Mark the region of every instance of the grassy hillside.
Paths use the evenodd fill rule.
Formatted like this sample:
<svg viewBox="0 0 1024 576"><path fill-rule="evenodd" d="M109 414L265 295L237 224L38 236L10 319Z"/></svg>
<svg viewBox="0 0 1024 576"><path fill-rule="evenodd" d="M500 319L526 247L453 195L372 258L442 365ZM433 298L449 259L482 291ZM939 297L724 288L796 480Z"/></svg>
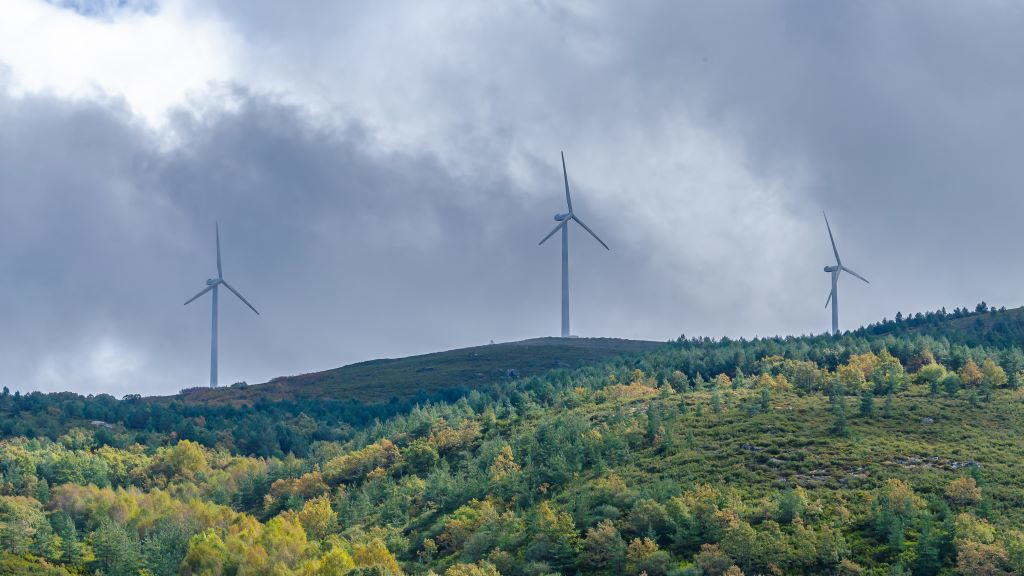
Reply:
<svg viewBox="0 0 1024 576"><path fill-rule="evenodd" d="M845 335L743 341L696 339L668 343L640 353L528 377L495 379L452 401L427 402L398 411L390 404L361 404L324 397L248 404L123 401L67 395L0 396L0 566L46 573L116 576L274 575L279 576L618 576L881 576L1024 575L1024 357L1013 330L1020 311L960 313L877 324ZM408 365L395 360L395 382L426 363L422 358ZM114 424L75 428L98 413ZM476 356L459 350L454 375Z"/></svg>
<svg viewBox="0 0 1024 576"><path fill-rule="evenodd" d="M605 338L539 338L516 342L487 345L396 359L372 360L325 371L278 378L266 383L239 388L224 387L219 389L195 388L187 391L180 397L187 402L238 404L266 400L317 398L350 399L371 403L419 396L432 397L447 390L467 390L517 377L536 376L555 369L575 369L585 365L595 364L622 355L635 355L650 351L665 344L656 342Z"/></svg>

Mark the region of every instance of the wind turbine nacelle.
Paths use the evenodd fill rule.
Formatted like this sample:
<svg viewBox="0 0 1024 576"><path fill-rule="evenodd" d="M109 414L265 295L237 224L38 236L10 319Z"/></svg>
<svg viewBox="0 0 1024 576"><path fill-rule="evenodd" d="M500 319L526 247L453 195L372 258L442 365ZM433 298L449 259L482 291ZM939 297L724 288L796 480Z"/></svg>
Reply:
<svg viewBox="0 0 1024 576"><path fill-rule="evenodd" d="M832 273L838 270L838 266L826 266L825 268L824 266L824 271L828 273Z"/></svg>
<svg viewBox="0 0 1024 576"><path fill-rule="evenodd" d="M567 220L570 216L570 214L568 213L560 213L554 215L554 220L557 221L563 221Z"/></svg>
<svg viewBox="0 0 1024 576"><path fill-rule="evenodd" d="M217 284L221 281L218 279L209 279L205 282L208 286L212 286Z"/></svg>

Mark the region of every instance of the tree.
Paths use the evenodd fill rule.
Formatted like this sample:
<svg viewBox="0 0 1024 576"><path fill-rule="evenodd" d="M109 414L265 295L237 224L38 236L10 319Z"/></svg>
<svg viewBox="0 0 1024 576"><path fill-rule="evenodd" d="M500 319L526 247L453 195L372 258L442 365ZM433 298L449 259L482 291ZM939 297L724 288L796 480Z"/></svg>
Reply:
<svg viewBox="0 0 1024 576"><path fill-rule="evenodd" d="M638 539L631 540L627 548L627 572L634 574L646 574L650 576L664 576L668 571L671 561L671 557L667 552L660 550L658 544L652 539L648 538Z"/></svg>
<svg viewBox="0 0 1024 576"><path fill-rule="evenodd" d="M169 518L159 520L155 526L150 529L141 543L141 551L144 565L149 574L153 576L178 576L182 559L186 556L192 532L191 527L186 525L184 521Z"/></svg>
<svg viewBox="0 0 1024 576"><path fill-rule="evenodd" d="M321 496L305 502L301 510L297 513L297 517L306 534L315 540L321 540L336 529L337 523L337 517L331 505L330 499L326 496Z"/></svg>
<svg viewBox="0 0 1024 576"><path fill-rule="evenodd" d="M510 445L505 444L495 458L488 470L488 474L491 490L500 497L508 499L514 496L515 487L521 475L521 467L516 461Z"/></svg>
<svg viewBox="0 0 1024 576"><path fill-rule="evenodd" d="M732 559L722 551L718 545L705 543L701 545L700 551L694 558L694 563L700 568L702 576L726 576L731 569L735 568Z"/></svg>
<svg viewBox="0 0 1024 576"><path fill-rule="evenodd" d="M771 392L769 388L762 388L760 394L760 404L759 408L762 413L766 413L771 411Z"/></svg>
<svg viewBox="0 0 1024 576"><path fill-rule="evenodd" d="M1019 348L1014 346L1004 351L1001 357L1000 363L1008 377L1008 386L1014 389L1018 388L1022 384L1019 375L1024 369L1024 355Z"/></svg>
<svg viewBox="0 0 1024 576"><path fill-rule="evenodd" d="M894 394L892 391L888 391L885 401L883 405L883 417L887 419L891 419L893 415L894 401Z"/></svg>
<svg viewBox="0 0 1024 576"><path fill-rule="evenodd" d="M347 576L355 568L355 564L350 554L341 545L334 545L320 558L303 571L302 576Z"/></svg>
<svg viewBox="0 0 1024 576"><path fill-rule="evenodd" d="M1000 366L991 358L986 358L983 362L981 368L982 377L981 382L981 386L982 396L986 401L991 399L991 395L993 390L1006 387L1008 380L1005 370Z"/></svg>
<svg viewBox="0 0 1024 576"><path fill-rule="evenodd" d="M50 556L53 542L52 529L39 502L33 498L20 496L0 496L0 550L16 554L32 553L41 556Z"/></svg>
<svg viewBox="0 0 1024 576"><path fill-rule="evenodd" d="M975 388L980 385L984 376L980 369L972 358L968 358L966 362L959 371L959 375L962 385L971 388Z"/></svg>
<svg viewBox="0 0 1024 576"><path fill-rule="evenodd" d="M790 524L800 515L805 506L804 491L801 487L796 489L790 486L781 495L779 499L777 517L778 522L782 524Z"/></svg>
<svg viewBox="0 0 1024 576"><path fill-rule="evenodd" d="M534 560L541 560L550 564L553 568L561 570L569 567L574 564L582 546L580 538L571 515L563 511L558 511L547 501L543 501L537 509L533 528L534 536L527 550L527 558Z"/></svg>
<svg viewBox="0 0 1024 576"><path fill-rule="evenodd" d="M384 574L392 576L400 576L404 573L393 554L389 551L384 542L377 538L353 544L353 559L358 568L377 568Z"/></svg>
<svg viewBox="0 0 1024 576"><path fill-rule="evenodd" d="M884 349L878 356L878 361L872 372L871 377L876 394L880 395L898 391L901 387L903 383L905 372L898 359L893 356L888 350Z"/></svg>
<svg viewBox="0 0 1024 576"><path fill-rule="evenodd" d="M626 544L618 531L610 520L603 520L595 527L588 530L583 544L582 563L597 570L608 570L614 573L621 573L626 552Z"/></svg>
<svg viewBox="0 0 1024 576"><path fill-rule="evenodd" d="M65 512L61 510L54 513L50 520L56 534L60 539L61 548L60 553L60 560L63 564L72 565L77 565L82 559L81 546L73 519Z"/></svg>
<svg viewBox="0 0 1024 576"><path fill-rule="evenodd" d="M424 439L417 439L408 446L402 453L404 459L406 464L412 472L419 474L425 474L430 472L437 464L439 460L439 455L436 449L431 443Z"/></svg>
<svg viewBox="0 0 1024 576"><path fill-rule="evenodd" d="M984 543L968 540L957 542L957 570L959 574L966 576L1003 576L1009 574L1005 568L1009 565L1009 558L1005 549L997 543Z"/></svg>
<svg viewBox="0 0 1024 576"><path fill-rule="evenodd" d="M833 435L843 437L847 436L849 431L846 414L845 398L839 394L832 402L833 422L830 431Z"/></svg>
<svg viewBox="0 0 1024 576"><path fill-rule="evenodd" d="M92 536L92 546L95 555L94 568L107 576L136 576L141 565L141 556L138 542L127 532L123 526L107 519Z"/></svg>
<svg viewBox="0 0 1024 576"><path fill-rule="evenodd" d="M222 539L212 530L207 531L193 536L188 546L188 550L181 564L181 576L222 576L225 572L225 566L228 554L227 549Z"/></svg>
<svg viewBox="0 0 1024 576"><path fill-rule="evenodd" d="M648 442L653 443L658 439L661 431L661 416L656 402L652 401L648 404L647 411L647 416L646 435Z"/></svg>
<svg viewBox="0 0 1024 576"><path fill-rule="evenodd" d="M887 542L891 554L895 556L902 552L904 543L905 530L923 505L922 499L914 493L913 489L903 481L898 479L890 479L883 486L879 488L871 503L871 508L875 533L880 538Z"/></svg>
<svg viewBox="0 0 1024 576"><path fill-rule="evenodd" d="M941 380L946 374L946 370L942 365L932 362L921 367L914 376L917 382L928 386L930 395L934 397L938 395L939 388Z"/></svg>
<svg viewBox="0 0 1024 576"><path fill-rule="evenodd" d="M970 506L978 504L981 500L982 495L976 481L973 477L968 476L955 479L949 483L945 489L945 496L955 505L961 507Z"/></svg>
<svg viewBox="0 0 1024 576"><path fill-rule="evenodd" d="M942 560L940 554L940 539L934 528L934 523L930 515L925 515L920 527L917 548L917 555L912 570L913 576L936 576L942 568Z"/></svg>
<svg viewBox="0 0 1024 576"><path fill-rule="evenodd" d="M869 418L873 415L874 401L874 393L870 388L866 388L861 392L860 405L860 415L865 418Z"/></svg>
<svg viewBox="0 0 1024 576"><path fill-rule="evenodd" d="M949 372L941 379L941 385L947 396L952 397L958 392L962 385L960 377L956 372Z"/></svg>

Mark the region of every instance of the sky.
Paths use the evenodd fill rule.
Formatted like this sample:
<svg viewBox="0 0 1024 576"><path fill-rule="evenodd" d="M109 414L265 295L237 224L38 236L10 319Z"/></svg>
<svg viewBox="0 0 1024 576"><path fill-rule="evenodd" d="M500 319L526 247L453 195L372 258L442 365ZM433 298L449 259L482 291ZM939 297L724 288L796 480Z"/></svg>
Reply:
<svg viewBox="0 0 1024 576"><path fill-rule="evenodd" d="M225 277L262 312L258 317L225 292L220 301L220 382L255 382L367 360L550 335L560 332L560 251L557 241L537 246L564 206L559 152L564 150L576 213L612 247L608 252L577 228L571 232L572 327L577 335L666 340L685 335L742 337L818 333L827 331L830 249L822 215L827 210L845 264L872 281L841 278L841 327L848 329L897 314L975 304L1020 305L1024 281L1020 142L1024 120L1024 5L1007 2L954 3L766 2L415 1L382 3L174 0L4 0L0 37L0 383L19 390L162 394L208 383L210 298L182 306L215 272L214 225L220 222Z"/></svg>

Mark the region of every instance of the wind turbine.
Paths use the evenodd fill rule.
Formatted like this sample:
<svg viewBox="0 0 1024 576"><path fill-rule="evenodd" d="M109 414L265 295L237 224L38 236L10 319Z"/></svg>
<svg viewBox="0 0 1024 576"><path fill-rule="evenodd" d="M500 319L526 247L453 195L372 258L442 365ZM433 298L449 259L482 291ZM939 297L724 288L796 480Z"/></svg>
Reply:
<svg viewBox="0 0 1024 576"><path fill-rule="evenodd" d="M237 297L258 315L259 313L237 290L224 280L221 259L219 235L219 222L216 226L216 248L218 277L206 280L207 287L183 304L188 305L206 293L212 291L211 351L210 382L211 389L217 387L218 365L217 353L218 349L218 298L219 288L221 284Z"/></svg>
<svg viewBox="0 0 1024 576"><path fill-rule="evenodd" d="M832 309L832 331L833 335L839 334L838 321L838 281L840 274L844 271L869 284L871 283L865 278L842 264L830 226L827 217L823 211L832 247L836 261L836 265L832 266L825 266L824 271L831 274L831 290L825 305L827 309L831 301Z"/></svg>
<svg viewBox="0 0 1024 576"><path fill-rule="evenodd" d="M562 290L561 305L561 337L570 337L569 312L569 281L568 260L569 256L568 241L568 225L570 221L574 221L578 224L592 236L607 250L611 250L573 211L565 164L564 152L561 153L567 210L567 213L558 213L554 215L554 220L560 223L539 242L540 246L561 229L562 249L562 281L561 286Z"/></svg>

